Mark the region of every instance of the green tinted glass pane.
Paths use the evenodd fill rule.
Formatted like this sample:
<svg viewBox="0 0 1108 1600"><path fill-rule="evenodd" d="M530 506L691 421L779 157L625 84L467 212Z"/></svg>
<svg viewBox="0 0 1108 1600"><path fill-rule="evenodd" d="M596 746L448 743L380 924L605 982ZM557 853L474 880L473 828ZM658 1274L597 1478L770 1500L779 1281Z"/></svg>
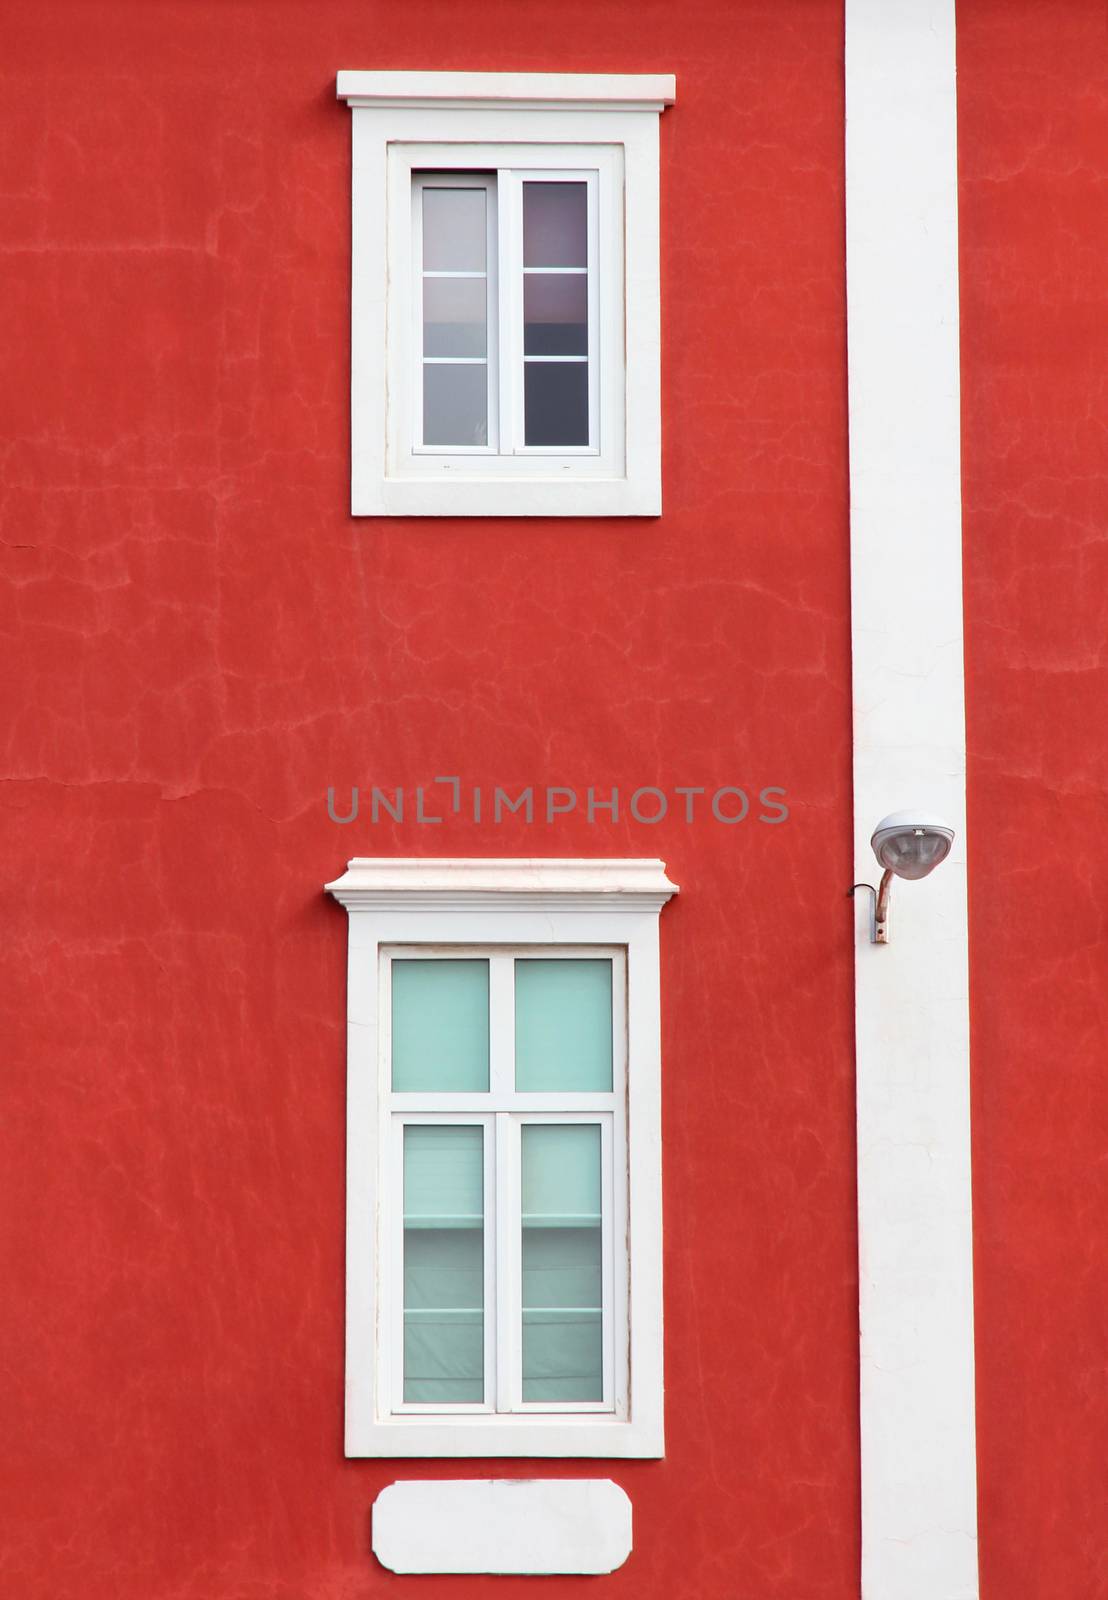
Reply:
<svg viewBox="0 0 1108 1600"><path fill-rule="evenodd" d="M525 1125L521 1130L523 1399L528 1402L603 1400L602 1234L601 1229L601 1146L599 1125Z"/></svg>
<svg viewBox="0 0 1108 1600"><path fill-rule="evenodd" d="M612 960L588 958L584 959L520 959L515 962L516 1088L520 1091L610 1091L612 1087Z"/></svg>
<svg viewBox="0 0 1108 1600"><path fill-rule="evenodd" d="M392 1089L397 1092L482 1092L489 1088L489 966L487 960L421 960L397 959L392 962Z"/></svg>
<svg viewBox="0 0 1108 1600"><path fill-rule="evenodd" d="M404 1212L406 1225L415 1228L480 1227L483 1215L483 1131L480 1125L453 1126L437 1124L409 1125L404 1129Z"/></svg>
<svg viewBox="0 0 1108 1600"><path fill-rule="evenodd" d="M522 1148L521 1194L524 1222L537 1227L580 1225L585 1222L599 1226L601 1206L600 1126L596 1123L526 1124L521 1128Z"/></svg>
<svg viewBox="0 0 1108 1600"><path fill-rule="evenodd" d="M410 1403L481 1403L484 1393L483 1129L478 1126L407 1126L404 1131L404 1401Z"/></svg>

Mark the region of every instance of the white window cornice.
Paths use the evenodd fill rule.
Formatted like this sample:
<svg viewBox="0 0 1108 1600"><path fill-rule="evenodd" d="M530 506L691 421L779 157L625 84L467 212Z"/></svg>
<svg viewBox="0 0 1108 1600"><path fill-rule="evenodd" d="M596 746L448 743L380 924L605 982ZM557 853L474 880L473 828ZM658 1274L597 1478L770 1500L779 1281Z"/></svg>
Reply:
<svg viewBox="0 0 1108 1600"><path fill-rule="evenodd" d="M529 110L564 109L660 112L675 100L675 77L671 74L596 74L425 72L340 70L337 75L337 97L352 107L403 109Z"/></svg>
<svg viewBox="0 0 1108 1600"><path fill-rule="evenodd" d="M679 888L667 877L664 863L659 859L455 858L353 858L343 876L325 887L348 910L383 909L416 906L446 909L491 906L530 909L558 906L603 911L615 905L658 911Z"/></svg>

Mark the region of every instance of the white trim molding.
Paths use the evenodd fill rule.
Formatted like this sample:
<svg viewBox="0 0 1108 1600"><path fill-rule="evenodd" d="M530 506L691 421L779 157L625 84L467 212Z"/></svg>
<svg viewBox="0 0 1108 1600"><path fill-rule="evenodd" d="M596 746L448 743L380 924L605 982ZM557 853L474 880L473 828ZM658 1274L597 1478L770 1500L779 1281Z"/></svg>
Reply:
<svg viewBox="0 0 1108 1600"><path fill-rule="evenodd" d="M663 1452L660 984L658 918L676 889L658 860L464 859L357 859L327 888L349 914L348 973L346 1452L351 1456L414 1457L659 1457ZM592 1096L602 1111L586 1118L611 1123L621 1171L613 1181L613 1248L619 1269L613 1296L611 1403L601 1410L504 1408L460 1411L399 1408L389 1366L397 1309L389 1256L396 1256L390 1203L390 1135L399 1114L417 1112L416 1097L391 1092L388 963L393 953L439 955L488 949L499 1006L511 1005L512 986L502 987L503 953L611 954L622 1004L612 1012L621 1070L613 1075L613 1094ZM507 1080L500 1065L493 1075L508 1090L503 1105L524 1119L545 1111L538 1098L515 1092L510 1039L501 1020L494 1039L509 1038ZM472 1121L497 1102L491 1082L489 1095L453 1095L446 1109ZM570 1120L568 1096L554 1097L557 1120ZM496 1330L497 1345L509 1349L511 1337ZM428 1097L428 1113L444 1111Z"/></svg>
<svg viewBox="0 0 1108 1600"><path fill-rule="evenodd" d="M632 1505L625 1491L609 1479L408 1480L388 1485L375 1499L372 1516L373 1552L384 1567L399 1574L460 1573L539 1575L562 1574L601 1575L622 1567L632 1549Z"/></svg>
<svg viewBox="0 0 1108 1600"><path fill-rule="evenodd" d="M352 112L351 507L354 516L655 516L661 513L659 118L676 93L673 75L339 72L336 92ZM485 362L489 386L489 439L466 449L415 445L421 401L413 334L419 298L413 247L413 173L497 173L497 251L486 269L497 276L505 339L491 318ZM510 176L514 172L580 173L593 193L590 256L589 447L528 446L515 414L522 418L522 231ZM503 410L514 425L494 441L491 421Z"/></svg>
<svg viewBox="0 0 1108 1600"><path fill-rule="evenodd" d="M978 1593L975 1448L961 544L955 37L955 0L846 0L846 189L856 880L874 881L870 832L885 814L908 807L934 812L957 831L952 855L924 882L896 882L890 944L870 944L868 900L856 919L857 1126L861 1363L862 1594L865 1600L974 1600Z"/></svg>
<svg viewBox="0 0 1108 1600"><path fill-rule="evenodd" d="M475 858L353 858L343 876L325 888L348 909L400 909L418 905L445 909L497 905L530 910L571 905L580 909L602 911L614 905L638 905L657 910L678 890L668 877L662 861L644 859Z"/></svg>
<svg viewBox="0 0 1108 1600"><path fill-rule="evenodd" d="M360 71L342 70L337 75L337 96L352 107L468 109L555 109L567 107L592 110L661 112L675 100L675 78L672 74L607 74Z"/></svg>

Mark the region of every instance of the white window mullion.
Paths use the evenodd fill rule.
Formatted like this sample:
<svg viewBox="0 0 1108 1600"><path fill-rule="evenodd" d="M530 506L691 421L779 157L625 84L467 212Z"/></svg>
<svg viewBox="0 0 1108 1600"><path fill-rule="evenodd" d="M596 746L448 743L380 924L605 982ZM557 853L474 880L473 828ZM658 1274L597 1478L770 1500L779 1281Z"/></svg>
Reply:
<svg viewBox="0 0 1108 1600"><path fill-rule="evenodd" d="M373 1415L386 1415L397 1408L396 1374L402 1356L396 1348L397 1308L399 1302L402 1320L402 1285L397 1273L398 1250L396 1189L400 1181L399 1145L391 1103L391 957L379 951L376 980L376 1001L379 1023L374 1098L377 1104L376 1151L379 1178L376 1194L376 1248L373 1253L374 1297L376 1305L383 1308L377 1363L373 1378Z"/></svg>
<svg viewBox="0 0 1108 1600"><path fill-rule="evenodd" d="M390 1303L387 1378L391 1409L396 1412L404 1406L404 1329L405 1323L404 1262L404 1123L401 1117L390 1117L388 1132L390 1180L387 1186L386 1216L382 1220L387 1230L385 1236L388 1242L384 1274L389 1286L387 1303Z"/></svg>
<svg viewBox="0 0 1108 1600"><path fill-rule="evenodd" d="M483 1118L484 1136L483 1144L484 1158L483 1186L484 1202L483 1261L484 1271L484 1322L483 1326L484 1378L484 1406L490 1410L498 1409L497 1383L499 1340L499 1283L496 1241L500 1227L498 1136L499 1117Z"/></svg>
<svg viewBox="0 0 1108 1600"><path fill-rule="evenodd" d="M410 425L412 443L417 448L422 446L424 425L423 418L424 411L423 398L424 388L423 365L424 354L423 267L423 187L420 181L413 186L411 245L411 315L413 360L408 363L410 386Z"/></svg>
<svg viewBox="0 0 1108 1600"><path fill-rule="evenodd" d="M606 1358L609 1350L613 1361L613 1383L610 1391L605 1373L605 1396L619 1418L626 1418L629 1410L630 1328L630 1287L627 1243L629 1230L628 1206L629 1166L627 1076L629 995L626 957L621 953L613 959L613 1074L614 1108L610 1124L610 1145L605 1156L605 1199L610 1211L604 1242L605 1292L612 1295Z"/></svg>
<svg viewBox="0 0 1108 1600"><path fill-rule="evenodd" d="M489 179L486 208L487 224L486 266L487 301L486 306L486 344L488 411L488 439L490 448L498 454L502 449L500 428L502 382L499 353L500 349L499 306L501 294L501 276L499 268L500 200L498 180Z"/></svg>
<svg viewBox="0 0 1108 1600"><path fill-rule="evenodd" d="M615 1265L613 1201L614 1178L612 1118L605 1116L600 1120L601 1140L601 1229L602 1319L603 1403L606 1408L613 1408L615 1388L615 1346L614 1337Z"/></svg>
<svg viewBox="0 0 1108 1600"><path fill-rule="evenodd" d="M588 328L587 346L588 354L588 399L589 421L588 438L590 450L600 450L604 447L601 435L601 383L600 379L601 309L600 285L599 204L600 172L590 172L588 176L587 214Z"/></svg>
<svg viewBox="0 0 1108 1600"><path fill-rule="evenodd" d="M514 961L513 956L494 954L489 956L489 1088L492 1095L498 1097L496 1105L502 1104L502 1099L513 1094L515 1089L515 1024Z"/></svg>
<svg viewBox="0 0 1108 1600"><path fill-rule="evenodd" d="M502 1112L495 1115L495 1164L496 1182L495 1215L496 1334L496 1373L495 1404L497 1412L506 1413L516 1409L520 1390L518 1324L521 1319L519 1283L518 1124L514 1117Z"/></svg>
<svg viewBox="0 0 1108 1600"><path fill-rule="evenodd" d="M499 306L498 331L500 386L500 454L517 454L523 442L523 298L522 188L518 172L500 168L497 175L499 239L498 260Z"/></svg>

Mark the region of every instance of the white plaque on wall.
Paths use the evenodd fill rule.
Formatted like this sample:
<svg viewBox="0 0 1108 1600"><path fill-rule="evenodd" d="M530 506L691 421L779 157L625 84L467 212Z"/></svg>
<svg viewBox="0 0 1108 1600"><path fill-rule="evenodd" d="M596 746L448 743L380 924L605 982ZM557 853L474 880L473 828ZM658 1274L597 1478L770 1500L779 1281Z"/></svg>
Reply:
<svg viewBox="0 0 1108 1600"><path fill-rule="evenodd" d="M392 1483L381 1492L373 1506L373 1551L383 1566L397 1573L570 1574L604 1574L621 1566L632 1549L632 1507L626 1492L610 1480L550 1479L412 1481Z"/></svg>

